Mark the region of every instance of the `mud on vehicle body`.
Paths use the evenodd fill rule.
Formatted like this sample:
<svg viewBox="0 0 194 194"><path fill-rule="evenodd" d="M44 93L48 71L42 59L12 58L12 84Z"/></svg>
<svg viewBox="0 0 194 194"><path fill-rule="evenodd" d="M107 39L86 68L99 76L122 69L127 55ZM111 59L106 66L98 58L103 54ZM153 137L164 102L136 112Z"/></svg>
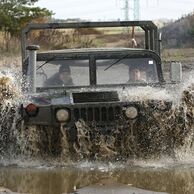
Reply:
<svg viewBox="0 0 194 194"><path fill-rule="evenodd" d="M147 129L149 129L148 122L157 129L157 123L150 119L151 115L158 111L167 112L171 109L172 102L168 100L163 101L154 99L144 102L132 99L122 99L122 93L126 90L130 91L131 88L142 88L147 87L164 88L166 83L163 77L162 66L160 55L160 42L157 28L151 21L143 21L141 22L109 22L45 24L29 24L23 31L22 54L23 52L23 72L26 78L27 88L31 101L30 103L22 105L21 110L22 116L26 125L35 125L43 128L48 127L52 132L50 146L55 144L63 136L67 136L67 140L74 152L79 150L84 156L85 152L91 156L96 156L94 152L99 153L103 142L107 145L106 148L114 155L118 155L125 151L125 156L133 155L137 155L137 149L148 152L150 139ZM141 27L145 33L145 48L141 49L133 48L116 48L70 49L41 52L37 52L39 46L27 46L27 35L30 30L49 29L81 28L114 27L123 27L137 26ZM171 83L175 84L180 80L181 74L181 65L178 63L171 63ZM52 84L53 79L58 75L58 77L62 68L67 69L65 76L71 78L71 82L66 83L63 79L63 84ZM139 71L136 75L132 75L134 69ZM81 138L87 140L86 143L81 142ZM87 148L82 149L84 143ZM53 147L51 152L56 152Z"/></svg>

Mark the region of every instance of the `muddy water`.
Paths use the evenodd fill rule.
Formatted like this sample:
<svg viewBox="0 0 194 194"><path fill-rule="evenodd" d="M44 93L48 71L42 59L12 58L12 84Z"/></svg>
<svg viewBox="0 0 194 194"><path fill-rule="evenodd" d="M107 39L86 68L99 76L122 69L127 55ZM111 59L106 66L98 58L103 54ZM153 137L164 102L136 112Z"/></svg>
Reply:
<svg viewBox="0 0 194 194"><path fill-rule="evenodd" d="M156 163L156 166L148 167L136 167L138 166L129 167L120 164L114 165L94 164L86 163L82 163L77 166L71 167L62 167L58 168L44 167L29 168L13 167L0 167L0 186L8 188L15 192L37 194L52 194L71 193L75 190L80 188L89 187L93 185L98 185L99 187L103 185L119 185L121 184L125 186L138 188L145 191L141 193L146 193L146 191L151 191L168 193L173 194L194 194L194 166L187 165L187 166L181 164L166 167L158 168Z"/></svg>

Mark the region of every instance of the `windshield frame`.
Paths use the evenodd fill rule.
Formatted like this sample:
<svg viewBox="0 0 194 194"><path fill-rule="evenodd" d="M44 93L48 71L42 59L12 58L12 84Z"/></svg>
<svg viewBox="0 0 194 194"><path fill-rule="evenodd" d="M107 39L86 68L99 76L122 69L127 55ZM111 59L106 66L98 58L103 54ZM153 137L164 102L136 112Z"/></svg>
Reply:
<svg viewBox="0 0 194 194"><path fill-rule="evenodd" d="M141 86L148 85L156 85L160 84L161 85L165 82L163 78L161 59L155 52L148 50L139 50L136 49L132 50L125 50L117 52L115 51L110 52L102 51L95 52L91 53L92 52L78 53L74 52L70 53L47 53L46 55L43 53L38 53L37 57L37 61L46 61L49 59L54 58L54 60L69 60L67 59L76 60L86 59L89 60L89 86L69 86L49 87L44 87L44 89L63 88L69 89L72 88L81 88L96 87L100 86L104 87L115 86L127 86L129 85L134 86L143 85ZM148 83L141 83L137 84L137 83L116 84L97 84L97 79L96 60L105 59L121 59L126 56L128 56L124 59L133 58L152 58L156 63L156 69L158 78L158 82ZM116 65L118 64L113 64Z"/></svg>

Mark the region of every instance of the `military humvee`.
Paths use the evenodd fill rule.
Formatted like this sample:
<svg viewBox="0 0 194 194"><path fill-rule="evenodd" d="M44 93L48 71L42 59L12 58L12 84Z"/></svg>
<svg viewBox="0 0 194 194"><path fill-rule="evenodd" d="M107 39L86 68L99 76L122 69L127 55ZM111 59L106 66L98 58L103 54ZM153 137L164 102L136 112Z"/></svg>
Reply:
<svg viewBox="0 0 194 194"><path fill-rule="evenodd" d="M31 100L28 104L23 104L21 108L22 116L26 125L32 125L52 127L55 133L61 133L61 127L65 128L68 135L68 142L77 142L78 130L80 122L90 127L100 127L100 134L112 134L113 129L118 128L125 128L129 129L132 123L137 123L135 132L141 134L142 125L147 123L145 116L145 108L139 100L123 100L120 94L125 90L129 90L135 87L152 87L161 88L165 87L166 82L163 77L162 64L160 56L160 36L156 25L150 21L124 21L122 22L98 22L66 23L30 24L22 31L22 49L23 73L26 79L27 86L26 88ZM81 28L130 27L137 26L143 29L145 36L144 48L91 48L71 49L57 50L37 53L39 47L35 45L27 45L27 35L31 30ZM171 84L179 82L181 77L181 64L172 62L171 67ZM171 108L172 103L169 101L165 101L163 111ZM92 136L97 132L93 130L90 135L93 142ZM157 104L158 100L153 100L151 104ZM60 72L66 72L62 76Z"/></svg>

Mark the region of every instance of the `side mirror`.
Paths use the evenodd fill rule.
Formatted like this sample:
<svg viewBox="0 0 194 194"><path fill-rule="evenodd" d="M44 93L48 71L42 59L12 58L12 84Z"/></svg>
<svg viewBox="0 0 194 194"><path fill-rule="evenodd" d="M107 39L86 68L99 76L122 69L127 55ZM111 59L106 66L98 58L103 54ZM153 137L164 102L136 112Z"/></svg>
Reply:
<svg viewBox="0 0 194 194"><path fill-rule="evenodd" d="M173 82L181 82L182 80L182 64L179 62L171 62L170 67L170 80Z"/></svg>

